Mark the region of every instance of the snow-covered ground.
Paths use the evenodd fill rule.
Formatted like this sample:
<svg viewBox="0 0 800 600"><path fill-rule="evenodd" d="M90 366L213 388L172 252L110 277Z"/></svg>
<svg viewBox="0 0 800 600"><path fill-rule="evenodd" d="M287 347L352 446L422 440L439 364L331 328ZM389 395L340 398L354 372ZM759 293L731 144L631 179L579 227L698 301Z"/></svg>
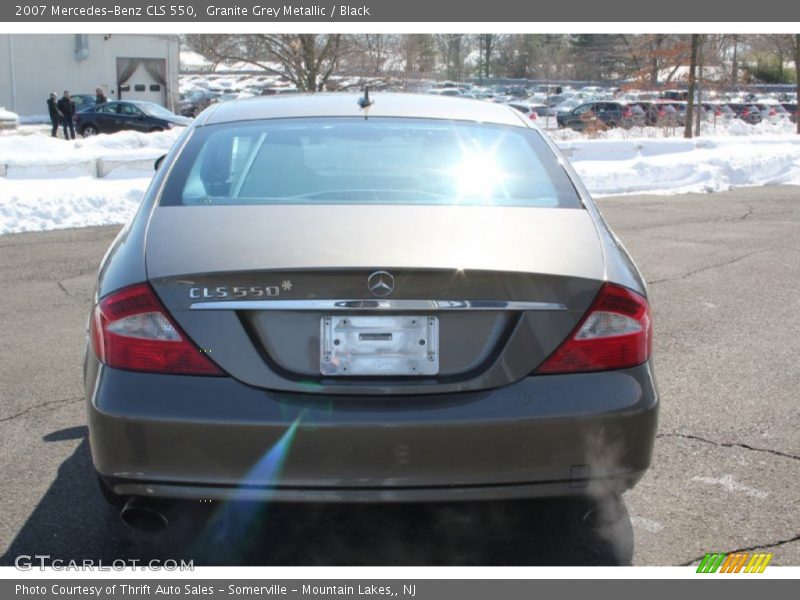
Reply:
<svg viewBox="0 0 800 600"><path fill-rule="evenodd" d="M179 127L168 131L145 134L136 132L124 132L111 135L100 135L89 138L79 138L73 141L50 137L48 126L32 126L13 131L0 132L0 176L11 179L66 178L77 176L97 176L103 161L110 163L122 163L147 160L152 171L152 159L165 154L183 130Z"/></svg>
<svg viewBox="0 0 800 600"><path fill-rule="evenodd" d="M180 133L179 129L155 134L122 133L69 142L50 138L46 127L24 127L18 131L0 133L0 234L124 223L133 215L152 177L154 159L165 153ZM780 127L764 124L754 127L738 122L730 126L705 131L705 136L691 140L665 136L662 131L646 129L638 131L611 130L592 139L573 132L556 131L554 136L593 194L604 195L647 192L660 194L719 191L738 186L777 184L800 184L800 137L788 126Z"/></svg>
<svg viewBox="0 0 800 600"><path fill-rule="evenodd" d="M88 226L125 223L131 218L139 204L151 179L139 173L129 173L120 177L115 174L103 179L98 179L84 175L66 179L21 179L0 180L0 234L13 232L38 231Z"/></svg>
<svg viewBox="0 0 800 600"><path fill-rule="evenodd" d="M182 128L151 134L128 132L69 141L51 138L47 127L31 127L0 134L0 234L110 224L124 223L133 215L152 178L154 160L168 151Z"/></svg>
<svg viewBox="0 0 800 600"><path fill-rule="evenodd" d="M611 130L593 140L574 132L561 130L553 133L560 148L568 156L591 193L596 196L636 193L670 194L692 192L714 192L742 186L785 184L800 184L800 136L796 135L796 126L790 122L774 125L766 122L753 126L736 120L727 125L703 126L703 137L687 140L680 137L664 137L664 132L654 128L645 128L638 131Z"/></svg>

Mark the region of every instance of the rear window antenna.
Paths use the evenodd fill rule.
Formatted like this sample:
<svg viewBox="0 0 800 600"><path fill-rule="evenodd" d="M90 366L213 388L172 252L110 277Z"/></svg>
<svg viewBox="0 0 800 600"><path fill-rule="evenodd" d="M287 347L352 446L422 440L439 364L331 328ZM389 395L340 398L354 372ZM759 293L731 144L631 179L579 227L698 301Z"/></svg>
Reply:
<svg viewBox="0 0 800 600"><path fill-rule="evenodd" d="M364 90L364 94L358 101L359 106L364 109L364 113L365 121L368 117L367 109L374 104L374 101L370 99L369 92L369 86L365 84Z"/></svg>

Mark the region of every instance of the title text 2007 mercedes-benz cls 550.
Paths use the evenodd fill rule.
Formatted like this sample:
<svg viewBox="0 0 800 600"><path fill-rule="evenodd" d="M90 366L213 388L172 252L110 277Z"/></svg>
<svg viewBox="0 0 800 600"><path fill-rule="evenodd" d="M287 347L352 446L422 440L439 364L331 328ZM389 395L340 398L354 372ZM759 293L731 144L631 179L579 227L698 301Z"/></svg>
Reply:
<svg viewBox="0 0 800 600"><path fill-rule="evenodd" d="M237 101L211 106L187 128L161 164L135 218L120 233L102 263L89 325L85 373L91 453L107 498L266 499L281 501L417 501L494 499L620 492L634 485L649 466L656 427L658 402L651 361L653 321L642 277L568 163L544 133L510 107L480 101L399 94L322 94Z"/></svg>

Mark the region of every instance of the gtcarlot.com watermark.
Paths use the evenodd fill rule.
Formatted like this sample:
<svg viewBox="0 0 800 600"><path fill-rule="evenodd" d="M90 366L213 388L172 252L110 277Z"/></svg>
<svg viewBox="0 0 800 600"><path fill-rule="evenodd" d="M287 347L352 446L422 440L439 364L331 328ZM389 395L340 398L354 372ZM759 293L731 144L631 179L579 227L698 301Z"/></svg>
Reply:
<svg viewBox="0 0 800 600"><path fill-rule="evenodd" d="M123 571L129 569L137 570L172 571L194 571L193 560L175 559L154 559L146 561L134 558L116 559L108 561L88 559L76 560L72 559L68 560L53 558L49 555L20 555L16 557L14 564L17 570L28 571L36 569L42 570L49 569L57 571Z"/></svg>

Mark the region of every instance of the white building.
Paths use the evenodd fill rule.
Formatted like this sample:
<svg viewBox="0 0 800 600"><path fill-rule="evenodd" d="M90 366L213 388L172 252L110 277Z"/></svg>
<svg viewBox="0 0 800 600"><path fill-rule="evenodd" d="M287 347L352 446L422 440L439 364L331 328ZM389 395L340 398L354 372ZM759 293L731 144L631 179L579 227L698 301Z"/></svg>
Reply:
<svg viewBox="0 0 800 600"><path fill-rule="evenodd" d="M171 109L175 108L178 100L179 42L177 36L158 35L106 34L0 34L0 105L23 116L47 115L46 101L50 92L55 91L60 97L65 89L74 94L94 94L98 86L105 88L109 99L132 99L154 101Z"/></svg>

